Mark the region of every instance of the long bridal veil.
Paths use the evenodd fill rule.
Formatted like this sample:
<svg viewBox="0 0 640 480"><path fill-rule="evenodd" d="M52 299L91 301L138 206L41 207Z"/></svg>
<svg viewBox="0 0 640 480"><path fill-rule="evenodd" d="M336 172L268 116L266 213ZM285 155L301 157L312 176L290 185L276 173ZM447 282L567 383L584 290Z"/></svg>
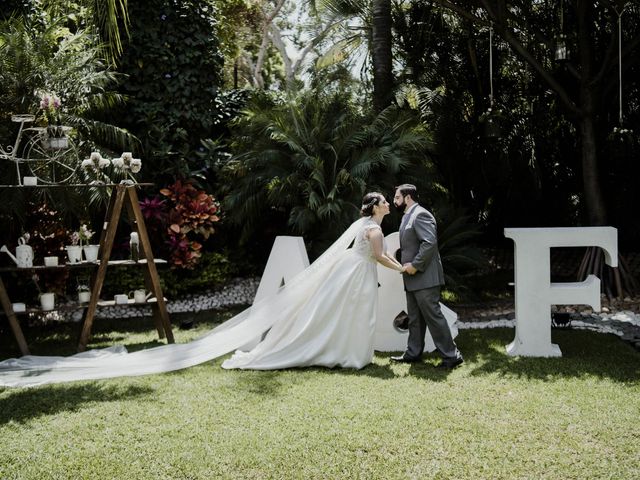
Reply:
<svg viewBox="0 0 640 480"><path fill-rule="evenodd" d="M275 294L260 301L196 340L183 344L170 344L130 353L122 346L89 351L67 357L45 356L25 356L0 362L0 386L32 386L70 381L99 379L126 376L135 376L166 372L182 369L214 359L237 349L263 334L279 319L295 313L302 302L312 294L317 286L345 252L368 217L356 221L311 265L292 279Z"/></svg>

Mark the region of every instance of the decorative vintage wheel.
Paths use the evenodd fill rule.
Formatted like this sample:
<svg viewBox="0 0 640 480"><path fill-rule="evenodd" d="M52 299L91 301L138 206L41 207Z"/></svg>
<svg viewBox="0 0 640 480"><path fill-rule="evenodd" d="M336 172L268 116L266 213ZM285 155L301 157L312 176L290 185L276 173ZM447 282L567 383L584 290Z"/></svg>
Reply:
<svg viewBox="0 0 640 480"><path fill-rule="evenodd" d="M32 175L38 178L39 182L46 184L57 184L64 183L73 178L80 164L78 149L72 138L66 135L70 127L57 127L60 135L55 137L48 134L46 128L35 127L28 129L33 133L26 144L24 151L23 160L27 165Z"/></svg>

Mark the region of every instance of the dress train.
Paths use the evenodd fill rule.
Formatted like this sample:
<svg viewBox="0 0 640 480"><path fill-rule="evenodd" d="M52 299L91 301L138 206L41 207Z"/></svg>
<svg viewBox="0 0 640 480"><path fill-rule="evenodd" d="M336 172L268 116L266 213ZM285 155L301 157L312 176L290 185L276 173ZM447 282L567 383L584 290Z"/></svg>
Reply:
<svg viewBox="0 0 640 480"><path fill-rule="evenodd" d="M238 353L225 363L225 368L285 368L289 366L319 365L361 368L371 360L377 289L375 263L363 256L364 250L354 251L364 245L356 237L371 226L371 218L365 217L353 223L336 242L310 266L295 277L276 294L260 301L198 339L185 344L171 344L129 353L121 346L85 352L67 357L43 356L25 356L0 362L0 386L33 386L51 383L153 374L182 369L214 359L237 349L268 331L266 338L250 354ZM347 250L355 238L354 248Z"/></svg>

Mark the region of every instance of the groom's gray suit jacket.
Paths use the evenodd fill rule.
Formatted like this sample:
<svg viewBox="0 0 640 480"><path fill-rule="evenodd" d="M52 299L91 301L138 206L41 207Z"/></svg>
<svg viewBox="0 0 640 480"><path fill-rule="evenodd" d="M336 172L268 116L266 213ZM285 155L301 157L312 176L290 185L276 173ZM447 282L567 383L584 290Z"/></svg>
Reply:
<svg viewBox="0 0 640 480"><path fill-rule="evenodd" d="M400 226L399 237L401 252L401 264L410 263L419 271L414 275L403 274L404 285L406 291L412 291L444 285L444 275L441 260L438 249L436 221L432 214L420 205L414 204L404 216Z"/></svg>

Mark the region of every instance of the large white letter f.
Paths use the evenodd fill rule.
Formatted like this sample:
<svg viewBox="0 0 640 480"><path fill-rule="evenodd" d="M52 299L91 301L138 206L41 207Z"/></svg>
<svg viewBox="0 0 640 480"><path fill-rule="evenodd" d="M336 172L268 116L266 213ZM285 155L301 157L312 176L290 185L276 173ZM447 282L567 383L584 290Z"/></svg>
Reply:
<svg viewBox="0 0 640 480"><path fill-rule="evenodd" d="M617 229L610 227L585 227L583 228L506 228L504 232L505 236L514 240L515 296L516 331L514 342L506 346L507 353L514 356L555 357L561 356L561 351L557 344L551 344L551 326L550 309L551 305L577 304L590 305L596 311L600 311L600 279L591 274L584 282L568 283L550 283L550 247L597 246L603 249L606 263L611 266L617 266Z"/></svg>

